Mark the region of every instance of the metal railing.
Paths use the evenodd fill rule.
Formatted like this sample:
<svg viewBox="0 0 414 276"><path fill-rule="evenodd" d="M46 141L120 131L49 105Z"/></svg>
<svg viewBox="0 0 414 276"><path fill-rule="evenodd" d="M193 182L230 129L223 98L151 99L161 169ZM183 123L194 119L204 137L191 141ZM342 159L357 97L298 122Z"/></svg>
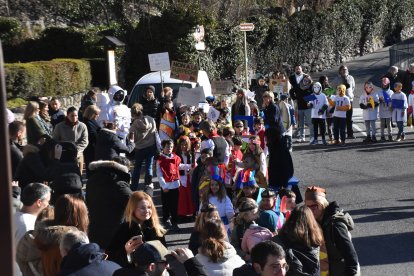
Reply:
<svg viewBox="0 0 414 276"><path fill-rule="evenodd" d="M406 70L410 64L414 63L414 37L393 46L389 49L390 57L390 66L396 66L401 70Z"/></svg>

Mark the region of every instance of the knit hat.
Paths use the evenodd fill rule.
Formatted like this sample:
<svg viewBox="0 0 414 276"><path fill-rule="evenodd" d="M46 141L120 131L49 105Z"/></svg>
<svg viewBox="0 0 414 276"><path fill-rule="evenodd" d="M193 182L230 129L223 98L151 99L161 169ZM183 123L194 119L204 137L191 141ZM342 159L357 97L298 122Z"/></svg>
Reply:
<svg viewBox="0 0 414 276"><path fill-rule="evenodd" d="M277 228L278 219L279 219L278 215L272 210L264 210L266 211L261 211L260 215L257 221L258 225L259 225L268 229L272 232L275 232Z"/></svg>
<svg viewBox="0 0 414 276"><path fill-rule="evenodd" d="M166 256L170 253L164 245L158 240L152 240L154 241L149 241L144 243L141 245L133 252L132 259L134 263L140 265L138 266L143 266L162 261L167 261Z"/></svg>
<svg viewBox="0 0 414 276"><path fill-rule="evenodd" d="M318 197L325 197L326 199L326 190L320 187L316 186L310 186L309 188L308 186L305 192L305 200L317 200Z"/></svg>
<svg viewBox="0 0 414 276"><path fill-rule="evenodd" d="M147 86L145 91L149 90L149 89L153 91L154 94L155 92L155 87L152 85L148 85L150 86Z"/></svg>

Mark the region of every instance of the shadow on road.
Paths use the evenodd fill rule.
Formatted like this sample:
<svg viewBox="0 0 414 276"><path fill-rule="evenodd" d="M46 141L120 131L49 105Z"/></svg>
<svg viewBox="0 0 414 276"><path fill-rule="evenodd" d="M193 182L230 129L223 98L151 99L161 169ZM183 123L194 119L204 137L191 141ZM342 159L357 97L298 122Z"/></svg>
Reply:
<svg viewBox="0 0 414 276"><path fill-rule="evenodd" d="M413 209L414 209L414 205L412 206L407 206L387 207L364 209L349 211L352 216L359 215L364 215L364 217L358 218L354 218L354 223L366 223L382 221L392 221L405 219L410 218L414 218L414 214Z"/></svg>
<svg viewBox="0 0 414 276"><path fill-rule="evenodd" d="M324 152L328 152L326 153L352 149L356 149L358 153L359 152L365 153L366 152L375 152L387 150L393 150L399 148L410 148L410 150L414 150L414 141L410 140L402 142L379 142L373 143L355 142L352 140L344 146L334 145L329 145L325 146L321 145L311 146L307 144L305 145L294 145L294 151L307 151L309 155L315 151Z"/></svg>
<svg viewBox="0 0 414 276"><path fill-rule="evenodd" d="M353 238L354 244L355 244L361 266L368 266L400 263L404 266L402 263L414 262L414 254L412 254L412 250L414 247L414 232L405 232L407 233L402 233L382 235ZM406 253L410 251L410 255Z"/></svg>

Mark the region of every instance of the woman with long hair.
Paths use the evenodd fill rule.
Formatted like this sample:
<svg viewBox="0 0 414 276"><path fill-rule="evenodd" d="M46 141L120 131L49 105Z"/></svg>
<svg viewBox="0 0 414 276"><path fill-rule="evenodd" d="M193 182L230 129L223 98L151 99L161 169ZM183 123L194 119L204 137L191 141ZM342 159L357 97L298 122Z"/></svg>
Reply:
<svg viewBox="0 0 414 276"><path fill-rule="evenodd" d="M199 213L196 218L195 224L194 225L194 229L191 234L188 247L193 253L195 256L198 252L198 249L201 245L201 233L204 228L206 222L213 219L220 219L220 217L216 207L212 204L208 203L202 205Z"/></svg>
<svg viewBox="0 0 414 276"><path fill-rule="evenodd" d="M51 129L47 125L45 121L40 117L39 112L40 112L39 103L34 101L30 101L26 107L24 113L24 118L26 122L27 141L29 145L30 144L37 145L42 137L46 135L51 137Z"/></svg>
<svg viewBox="0 0 414 276"><path fill-rule="evenodd" d="M89 221L88 214L88 210L84 200L76 196L66 194L59 197L56 202L55 206L54 215L54 225L59 225L74 226L80 230L86 233L88 232Z"/></svg>
<svg viewBox="0 0 414 276"><path fill-rule="evenodd" d="M285 223L277 236L272 239L284 248L287 257L286 259L289 265L289 275L320 275L320 266L319 257L320 247L324 242L323 233L312 213L311 209L304 205L295 207L289 218Z"/></svg>
<svg viewBox="0 0 414 276"><path fill-rule="evenodd" d="M232 105L231 110L232 121L234 122L235 120L235 116L250 116L251 111L248 99L246 95L246 90L242 89L238 89L236 94L237 96L235 103Z"/></svg>
<svg viewBox="0 0 414 276"><path fill-rule="evenodd" d="M196 256L198 260L204 267L208 275L218 275L222 276L229 275L233 275L233 270L241 266L245 263L237 253L233 246L226 241L227 233L221 220L207 220L205 223L201 233L202 243L199 252Z"/></svg>
<svg viewBox="0 0 414 276"><path fill-rule="evenodd" d="M116 262L123 267L128 267L132 265L128 261L128 257L138 246L144 242L154 240L159 240L166 246L165 235L166 231L160 223L156 208L150 196L144 192L140 191L132 193L125 209L124 214L124 218L125 222L120 225L107 248L107 254L109 255L109 259Z"/></svg>

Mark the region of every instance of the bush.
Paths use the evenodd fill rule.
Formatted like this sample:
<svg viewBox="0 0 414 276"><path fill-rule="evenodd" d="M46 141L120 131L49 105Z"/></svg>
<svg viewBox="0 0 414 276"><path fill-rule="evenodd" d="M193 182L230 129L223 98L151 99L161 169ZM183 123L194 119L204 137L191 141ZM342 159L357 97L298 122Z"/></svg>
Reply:
<svg viewBox="0 0 414 276"><path fill-rule="evenodd" d="M13 18L5 17L0 17L0 39L3 45L13 45L17 43L22 39L23 33L23 29L20 23L17 19Z"/></svg>
<svg viewBox="0 0 414 276"><path fill-rule="evenodd" d="M72 59L56 59L49 61L41 61L25 63L6 64L5 67L7 99L20 98L27 99L36 96L47 96L70 95L76 92L89 88L91 81L91 75L90 66L88 61Z"/></svg>

